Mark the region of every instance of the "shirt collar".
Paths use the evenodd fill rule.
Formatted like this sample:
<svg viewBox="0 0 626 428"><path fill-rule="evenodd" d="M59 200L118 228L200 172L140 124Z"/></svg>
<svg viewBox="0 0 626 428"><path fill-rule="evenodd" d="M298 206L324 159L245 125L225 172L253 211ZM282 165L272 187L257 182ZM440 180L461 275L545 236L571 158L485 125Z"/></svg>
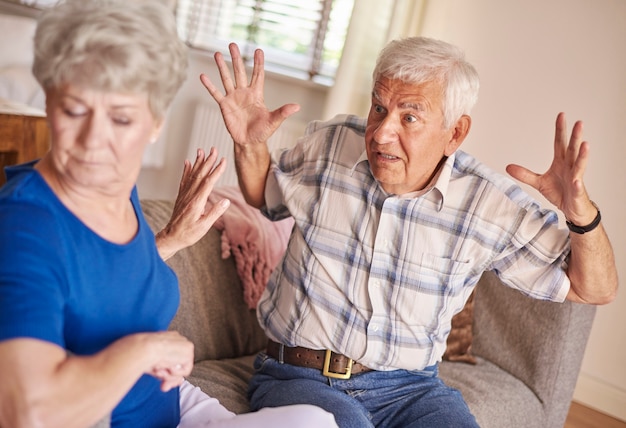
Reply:
<svg viewBox="0 0 626 428"><path fill-rule="evenodd" d="M367 151L365 150L363 150L361 154L356 161L351 169L350 174L352 175L354 172L358 164L362 162L368 162Z"/></svg>
<svg viewBox="0 0 626 428"><path fill-rule="evenodd" d="M438 212L442 209L450 181L455 160L456 153L452 153L440 167L438 172L434 176L426 187L421 190L401 195L395 195L399 198L410 198L427 197L432 199L436 203ZM351 169L351 175L360 163L368 161L367 153L364 149Z"/></svg>

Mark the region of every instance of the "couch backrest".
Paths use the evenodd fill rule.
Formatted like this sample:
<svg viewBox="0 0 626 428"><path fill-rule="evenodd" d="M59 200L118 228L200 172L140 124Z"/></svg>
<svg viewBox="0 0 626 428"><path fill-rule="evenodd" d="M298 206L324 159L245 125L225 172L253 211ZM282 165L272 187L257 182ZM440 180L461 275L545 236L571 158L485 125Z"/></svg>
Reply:
<svg viewBox="0 0 626 428"><path fill-rule="evenodd" d="M167 261L179 278L181 301L178 312L170 328L178 331L194 343L196 361L237 357L256 353L266 346L266 338L256 319L255 311L249 309L244 301L242 286L237 273L234 260L229 258L219 263L213 262L221 259L221 249L220 232L212 228L208 234L193 246L183 250ZM142 200L142 206L146 219L156 233L163 228L169 219L173 208L173 201Z"/></svg>
<svg viewBox="0 0 626 428"><path fill-rule="evenodd" d="M570 303L557 303L532 299L502 284L493 272L485 272L476 290L474 313L474 330L473 353L488 360L507 371L526 384L535 394L543 404L549 419L562 422L565 418L580 368L586 345L596 310L595 306Z"/></svg>

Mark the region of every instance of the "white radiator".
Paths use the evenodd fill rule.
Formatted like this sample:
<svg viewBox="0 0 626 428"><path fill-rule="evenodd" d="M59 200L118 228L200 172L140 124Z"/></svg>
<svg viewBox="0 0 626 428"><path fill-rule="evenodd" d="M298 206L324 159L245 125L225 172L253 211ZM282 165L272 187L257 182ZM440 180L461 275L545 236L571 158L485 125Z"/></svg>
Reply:
<svg viewBox="0 0 626 428"><path fill-rule="evenodd" d="M187 159L194 162L198 148L202 148L207 154L211 147L217 148L219 156L227 159L227 169L220 179L219 184L224 186L237 185L237 179L234 162L233 147L233 142L227 131L217 104L199 103L196 108L193 121L192 131L188 148ZM292 147L298 138L303 135L306 123L295 121L291 118L286 120L272 136L268 142L269 150Z"/></svg>

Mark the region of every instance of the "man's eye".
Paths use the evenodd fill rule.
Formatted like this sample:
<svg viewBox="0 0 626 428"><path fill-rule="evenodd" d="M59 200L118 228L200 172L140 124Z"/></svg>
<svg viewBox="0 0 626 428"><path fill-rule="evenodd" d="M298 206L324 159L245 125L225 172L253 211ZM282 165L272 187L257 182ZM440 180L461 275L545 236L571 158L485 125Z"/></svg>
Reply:
<svg viewBox="0 0 626 428"><path fill-rule="evenodd" d="M416 116L411 115L407 115L406 117L405 115L405 120L410 123L418 122Z"/></svg>
<svg viewBox="0 0 626 428"><path fill-rule="evenodd" d="M379 105L375 105L374 107L374 111L377 113L382 113L384 112L384 108L383 107Z"/></svg>
<svg viewBox="0 0 626 428"><path fill-rule="evenodd" d="M120 125L129 125L131 124L131 120L129 118L125 117L113 117L112 119L115 124Z"/></svg>

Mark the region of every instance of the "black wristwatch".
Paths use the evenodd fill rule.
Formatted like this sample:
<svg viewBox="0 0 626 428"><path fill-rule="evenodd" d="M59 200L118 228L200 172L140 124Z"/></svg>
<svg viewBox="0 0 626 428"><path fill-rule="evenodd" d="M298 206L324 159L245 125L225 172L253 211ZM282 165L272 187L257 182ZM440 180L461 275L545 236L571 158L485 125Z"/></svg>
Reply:
<svg viewBox="0 0 626 428"><path fill-rule="evenodd" d="M593 221L589 224L585 226L579 226L573 223L566 219L566 224L570 231L579 234L583 234L591 231L595 229L599 224L601 220L601 214L599 209L597 205L592 201L592 203L597 210L597 214Z"/></svg>

